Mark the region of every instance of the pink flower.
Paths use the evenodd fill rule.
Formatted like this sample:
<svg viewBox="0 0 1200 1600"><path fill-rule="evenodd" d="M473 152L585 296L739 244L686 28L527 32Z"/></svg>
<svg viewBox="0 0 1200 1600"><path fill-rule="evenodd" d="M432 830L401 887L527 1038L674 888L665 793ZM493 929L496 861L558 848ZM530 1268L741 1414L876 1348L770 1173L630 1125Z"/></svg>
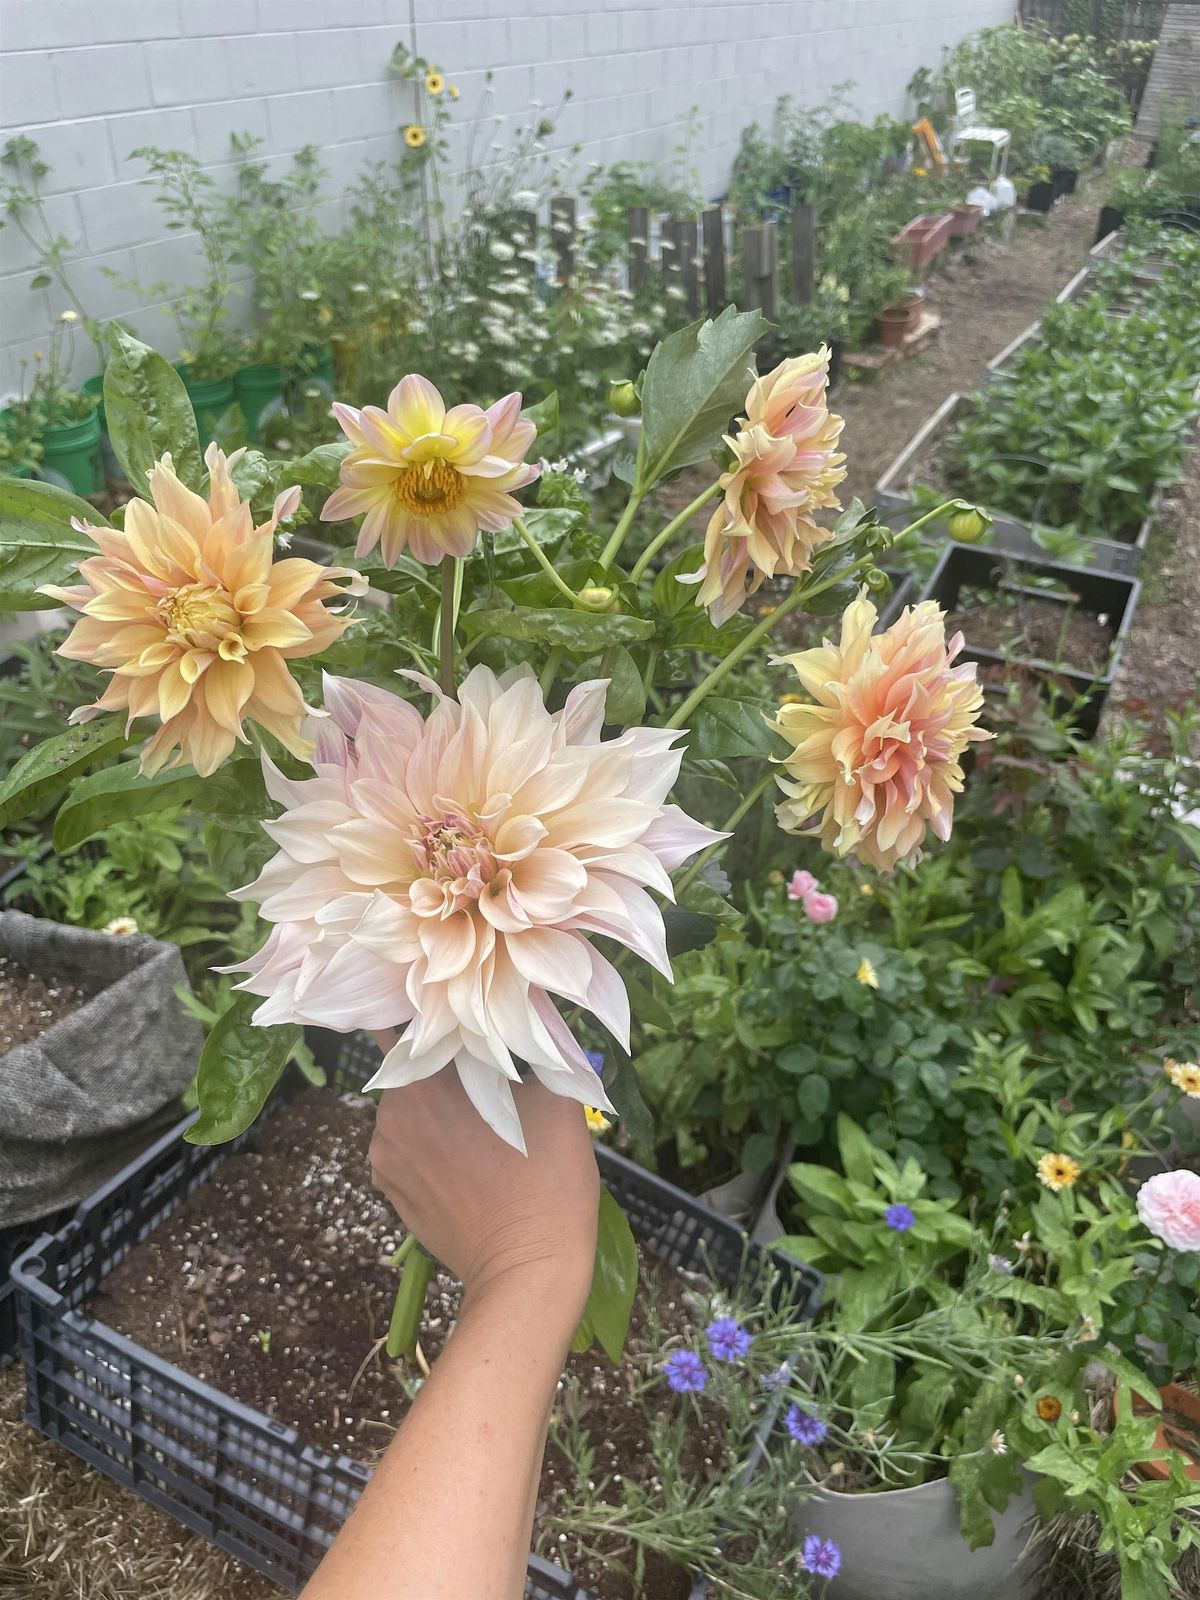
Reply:
<svg viewBox="0 0 1200 1600"><path fill-rule="evenodd" d="M808 871L799 868L793 875L789 882L787 891L789 899L796 900L802 900L818 888L818 880Z"/></svg>
<svg viewBox="0 0 1200 1600"><path fill-rule="evenodd" d="M815 828L825 849L838 856L853 854L881 871L916 862L928 828L943 841L951 835L954 795L964 787L959 759L969 743L992 736L975 726L984 700L974 665L952 666L964 640L958 633L946 644L943 613L933 600L907 609L884 633L873 633L878 614L863 589L843 615L840 640L785 657L812 700L782 704L773 726L794 748L782 761L788 777L778 780L787 798L777 806L778 820L786 831Z"/></svg>
<svg viewBox="0 0 1200 1600"><path fill-rule="evenodd" d="M835 896L813 891L803 897L803 908L808 919L817 924L826 924L833 921L838 914L839 904Z"/></svg>
<svg viewBox="0 0 1200 1600"><path fill-rule="evenodd" d="M1147 1229L1172 1249L1191 1252L1200 1251L1200 1174L1185 1170L1176 1170L1152 1176L1144 1182L1138 1192L1136 1202L1139 1216Z"/></svg>
<svg viewBox="0 0 1200 1600"><path fill-rule="evenodd" d="M606 681L575 686L561 711L551 714L528 667L500 677L477 665L452 700L427 679L408 673L438 701L428 717L385 689L327 676L324 699L332 720L317 724L313 778L290 781L264 757L269 793L287 809L265 828L280 850L238 898L259 902L262 918L275 925L262 949L246 963L245 990L264 996L255 1023L308 1022L343 1031L397 1027L402 1034L371 1083L374 1088L409 1085L452 1063L480 1115L510 1144L525 1149L510 1086L521 1060L553 1091L610 1111L600 1080L550 996L587 1008L628 1050L629 998L613 964L590 941L596 934L627 947L669 977L663 917L647 889L673 899L670 873L696 851L721 837L665 801L682 763L677 731L637 727L602 742Z"/></svg>

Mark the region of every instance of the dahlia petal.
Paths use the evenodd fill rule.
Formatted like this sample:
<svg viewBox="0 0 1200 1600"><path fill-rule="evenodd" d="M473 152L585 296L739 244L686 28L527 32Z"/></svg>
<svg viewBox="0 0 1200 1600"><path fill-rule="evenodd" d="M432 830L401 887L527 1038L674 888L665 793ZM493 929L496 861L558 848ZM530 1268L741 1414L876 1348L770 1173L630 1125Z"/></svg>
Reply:
<svg viewBox="0 0 1200 1600"><path fill-rule="evenodd" d="M510 1082L492 1067L461 1051L455 1058L456 1069L467 1096L483 1118L503 1140L524 1155L528 1153Z"/></svg>

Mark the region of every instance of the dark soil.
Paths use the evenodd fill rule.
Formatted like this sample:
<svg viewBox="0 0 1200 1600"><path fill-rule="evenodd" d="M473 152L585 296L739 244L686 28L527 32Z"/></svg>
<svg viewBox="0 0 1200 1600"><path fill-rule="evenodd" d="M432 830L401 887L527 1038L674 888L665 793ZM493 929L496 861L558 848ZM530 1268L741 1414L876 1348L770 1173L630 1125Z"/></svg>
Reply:
<svg viewBox="0 0 1200 1600"><path fill-rule="evenodd" d="M16 1046L38 1037L55 1023L74 1012L97 992L96 988L56 978L45 978L18 964L13 958L0 954L0 1057Z"/></svg>
<svg viewBox="0 0 1200 1600"><path fill-rule="evenodd" d="M390 1440L411 1400L409 1374L382 1351L398 1274L389 1260L405 1232L370 1182L367 1154L371 1129L369 1102L312 1089L262 1127L251 1147L234 1156L106 1278L87 1308L103 1322L227 1394L295 1428L324 1450L373 1463ZM614 1473L656 1488L647 1414L636 1397L637 1380L653 1360L646 1337L648 1307L653 1307L656 1343L691 1327L688 1280L652 1258L644 1260L625 1358L619 1371L595 1352L570 1357L562 1397L585 1424L597 1455L592 1470L599 1500L620 1496L619 1481L605 1491L601 1480ZM420 1348L432 1364L454 1325L461 1291L449 1274L440 1271L430 1288ZM626 1576L583 1554L569 1537L552 1541L553 1554L607 1600L628 1600L633 1592ZM569 1517L578 1495L574 1467L557 1446L548 1448L537 1518ZM692 1432L694 1459L684 1462L684 1476L723 1471L718 1416L705 1416L705 1429ZM674 1568L649 1574L642 1592L647 1600L672 1600L689 1592L686 1577ZM664 1411L673 1398L662 1388Z"/></svg>
<svg viewBox="0 0 1200 1600"><path fill-rule="evenodd" d="M1054 600L1023 597L1018 601L996 599L992 594L962 591L959 608L947 618L946 635L962 630L968 645L1021 659L1032 659L1073 668L1084 673L1104 673L1109 660L1115 629L1095 616Z"/></svg>

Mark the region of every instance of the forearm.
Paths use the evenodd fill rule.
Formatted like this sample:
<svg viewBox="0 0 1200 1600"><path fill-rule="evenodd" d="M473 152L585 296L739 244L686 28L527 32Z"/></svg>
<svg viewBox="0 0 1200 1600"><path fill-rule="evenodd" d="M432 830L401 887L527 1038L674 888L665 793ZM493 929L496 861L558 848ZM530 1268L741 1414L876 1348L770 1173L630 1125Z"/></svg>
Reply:
<svg viewBox="0 0 1200 1600"><path fill-rule="evenodd" d="M578 1301L553 1275L561 1266L542 1275L526 1272L498 1279L465 1303L459 1323L352 1516L304 1595L306 1600L515 1600L521 1593L549 1415L578 1315Z"/></svg>

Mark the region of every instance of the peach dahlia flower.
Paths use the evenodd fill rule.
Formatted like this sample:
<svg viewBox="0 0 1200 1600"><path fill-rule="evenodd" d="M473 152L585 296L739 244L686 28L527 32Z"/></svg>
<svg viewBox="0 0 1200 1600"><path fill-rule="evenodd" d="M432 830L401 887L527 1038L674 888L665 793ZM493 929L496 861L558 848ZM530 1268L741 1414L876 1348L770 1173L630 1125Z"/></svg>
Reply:
<svg viewBox="0 0 1200 1600"><path fill-rule="evenodd" d="M83 614L57 653L109 670L113 676L98 702L71 714L75 724L109 711L125 711L129 727L136 717L153 716L163 724L143 749L141 766L146 775L187 760L202 777L215 771L245 736L243 721L259 724L299 756L312 748L300 731L307 708L285 662L321 652L343 633L352 620L322 603L335 595L363 593L366 583L354 572L295 558L273 562L276 523L296 510L301 492L297 486L277 496L270 519L256 529L249 504L241 500L229 472L243 452L227 457L212 443L204 456L210 477L207 501L180 482L168 453L148 473L153 505L138 497L126 504L123 530L74 522L97 545L99 554L79 563L80 586L46 586L43 591Z"/></svg>
<svg viewBox="0 0 1200 1600"><path fill-rule="evenodd" d="M928 600L906 610L885 632L874 634L877 611L862 590L843 615L840 641L780 658L792 666L811 701L782 705L772 725L793 747L778 783L787 797L776 808L781 827L790 832L813 826L825 848L837 856L854 855L881 870L916 862L928 827L943 841L951 834L954 795L964 787L959 759L969 742L992 737L976 726L983 699L974 664L952 665L964 642L960 633L946 644L943 612Z"/></svg>
<svg viewBox="0 0 1200 1600"><path fill-rule="evenodd" d="M844 456L836 451L844 421L826 409L829 351L824 345L818 352L784 361L770 373L757 379L749 392L737 434L725 438L737 461L719 480L724 493L707 526L703 567L690 581L698 581L697 605L709 607L712 623L720 627L768 577L800 575L810 569L812 549L833 536L813 520L814 511L840 507L834 491L845 477Z"/></svg>
<svg viewBox="0 0 1200 1600"><path fill-rule="evenodd" d="M471 553L480 530L496 532L507 528L521 509L512 492L536 480L540 469L523 461L537 433L534 424L520 417L521 395L512 392L485 411L472 403L447 409L438 390L424 377L409 374L391 391L386 410L369 405L360 411L336 402L332 412L354 447L341 464L340 485L321 511L324 521L364 516L355 552L361 558L380 544L383 562L391 568L407 546L418 560L436 566L445 556L464 557Z"/></svg>
<svg viewBox="0 0 1200 1600"><path fill-rule="evenodd" d="M574 687L560 712L547 712L535 675L526 667L499 677L477 665L451 700L427 679L408 673L437 699L428 718L387 690L327 676L325 698L332 720L318 729L313 778L289 781L266 761L268 791L286 810L264 828L281 848L256 880L235 897L258 902L263 919L275 925L241 987L266 998L253 1016L256 1023L301 1022L345 1030L398 1027L402 1034L370 1084L376 1088L410 1084L454 1063L469 1098L502 1138L525 1149L510 1086L521 1059L552 1091L610 1110L599 1078L550 997L586 1008L628 1049L629 1003L621 978L589 936L612 938L670 977L662 914L647 889L672 899L670 870L720 836L665 802L682 762L675 731L639 727L602 742L605 681Z"/></svg>

